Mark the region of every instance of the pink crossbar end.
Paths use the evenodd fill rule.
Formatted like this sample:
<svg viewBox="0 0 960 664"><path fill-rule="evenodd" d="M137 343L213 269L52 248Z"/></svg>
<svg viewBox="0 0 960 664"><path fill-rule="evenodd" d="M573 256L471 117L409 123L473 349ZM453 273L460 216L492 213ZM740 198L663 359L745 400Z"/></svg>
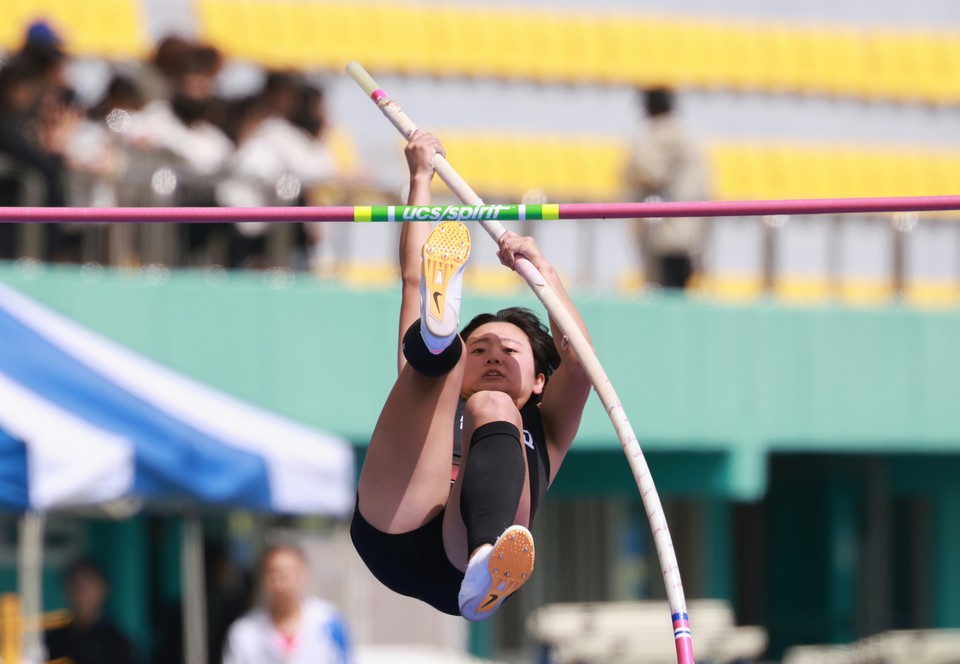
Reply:
<svg viewBox="0 0 960 664"><path fill-rule="evenodd" d="M384 90L378 88L371 93L371 97L374 102L379 104L380 101L388 96Z"/></svg>

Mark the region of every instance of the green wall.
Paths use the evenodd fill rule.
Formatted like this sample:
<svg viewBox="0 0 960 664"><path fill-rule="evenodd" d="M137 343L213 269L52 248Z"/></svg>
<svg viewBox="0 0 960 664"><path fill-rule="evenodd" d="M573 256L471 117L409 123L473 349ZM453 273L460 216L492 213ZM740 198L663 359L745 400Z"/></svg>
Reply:
<svg viewBox="0 0 960 664"><path fill-rule="evenodd" d="M897 307L867 310L786 308L767 302L733 307L668 296L629 300L586 294L573 295L592 332L597 352L624 404L645 451L691 455L690 472L703 474L710 492L746 500L761 496L766 484L766 459L770 451L873 452L943 452L960 450L960 313L924 312ZM398 289L359 292L308 277L281 279L262 273L126 273L53 266L25 269L10 264L0 266L0 280L90 327L177 370L306 423L338 432L362 446L370 433L394 375ZM574 450L619 452L619 444L598 398L592 397ZM499 300L467 294L462 316L519 302L543 311L531 294Z"/></svg>

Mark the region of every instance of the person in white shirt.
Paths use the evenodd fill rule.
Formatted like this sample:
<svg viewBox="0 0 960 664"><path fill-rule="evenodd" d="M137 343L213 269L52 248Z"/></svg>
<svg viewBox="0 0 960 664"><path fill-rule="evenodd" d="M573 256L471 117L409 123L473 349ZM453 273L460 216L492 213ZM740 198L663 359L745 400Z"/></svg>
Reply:
<svg viewBox="0 0 960 664"><path fill-rule="evenodd" d="M296 545L285 543L268 548L263 557L261 565L261 604L238 619L229 629L224 650L223 664L348 664L353 661L344 620L336 608L331 602L303 595L308 579L305 555Z"/></svg>
<svg viewBox="0 0 960 664"><path fill-rule="evenodd" d="M130 127L124 137L135 146L164 152L175 159L178 165L193 174L204 176L214 175L224 168L233 152L233 145L227 136L208 120L217 68L216 54L204 47L196 47L181 56L176 76L173 80L172 98L154 100L132 115Z"/></svg>

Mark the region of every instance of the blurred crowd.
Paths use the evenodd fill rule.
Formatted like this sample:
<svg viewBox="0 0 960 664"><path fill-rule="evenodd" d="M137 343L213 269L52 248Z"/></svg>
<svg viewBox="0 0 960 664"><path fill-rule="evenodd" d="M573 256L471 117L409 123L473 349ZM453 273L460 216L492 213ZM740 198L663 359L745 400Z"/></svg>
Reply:
<svg viewBox="0 0 960 664"><path fill-rule="evenodd" d="M220 543L208 542L205 549L206 664L348 664L354 660L349 628L337 605L310 592L310 564L304 549L289 535L266 544L255 570L244 570L231 560ZM62 583L67 606L65 617L43 634L47 662L81 664L182 664L185 660L183 614L179 599L157 605L149 647L138 647L122 629L107 606L111 587L103 568L93 558L83 557L72 562L63 572Z"/></svg>
<svg viewBox="0 0 960 664"><path fill-rule="evenodd" d="M0 206L263 206L343 203L359 179L346 172L332 145L322 86L297 71L264 71L261 88L241 98L219 98L215 84L224 62L219 52L212 47L173 35L160 41L147 61L114 71L98 99L83 105L65 76L70 56L56 30L42 21L28 27L20 50L4 56L0 70ZM150 235L150 250L128 233L126 247L117 247L102 229L91 238L90 228L52 224L32 233L11 225L0 225L0 260L31 255L49 261L85 262L91 260L120 264L155 262L171 265L221 265L227 267L267 267L267 237L272 231L265 223L188 225ZM320 224L306 224L287 234L284 261L288 267L309 268L323 238Z"/></svg>

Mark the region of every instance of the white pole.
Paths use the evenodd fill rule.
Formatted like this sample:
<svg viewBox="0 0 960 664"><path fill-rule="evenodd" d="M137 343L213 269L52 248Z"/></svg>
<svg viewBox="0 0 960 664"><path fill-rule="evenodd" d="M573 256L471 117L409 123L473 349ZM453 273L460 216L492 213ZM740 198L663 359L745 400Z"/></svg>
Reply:
<svg viewBox="0 0 960 664"><path fill-rule="evenodd" d="M183 528L181 542L181 600L184 653L184 664L207 664L207 620L203 547L203 523L197 515L183 518Z"/></svg>
<svg viewBox="0 0 960 664"><path fill-rule="evenodd" d="M22 659L24 663L39 664L45 660L45 651L41 631L43 554L45 517L44 513L31 511L24 514L19 521L18 554L18 591L23 619L22 646Z"/></svg>

